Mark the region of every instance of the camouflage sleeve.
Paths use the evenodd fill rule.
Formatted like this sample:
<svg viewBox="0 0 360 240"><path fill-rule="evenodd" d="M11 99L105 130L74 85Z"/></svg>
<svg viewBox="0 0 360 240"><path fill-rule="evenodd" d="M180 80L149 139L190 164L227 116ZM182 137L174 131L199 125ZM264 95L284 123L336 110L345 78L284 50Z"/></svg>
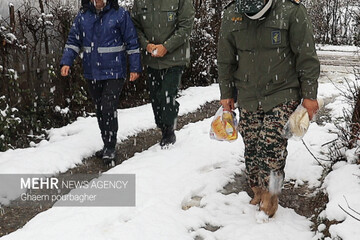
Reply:
<svg viewBox="0 0 360 240"><path fill-rule="evenodd" d="M178 15L178 25L177 29L171 37L164 42L164 45L167 50L171 53L172 52L176 49L184 44L186 40L190 37L194 21L195 13L194 7L192 1L190 0L182 0L184 1L180 1L180 5Z"/></svg>
<svg viewBox="0 0 360 240"><path fill-rule="evenodd" d="M226 99L233 98L234 87L233 75L237 67L237 51L235 41L229 27L232 23L229 22L225 14L224 15L221 25L218 43L217 63L218 67L218 78L220 89L221 95L221 99Z"/></svg>
<svg viewBox="0 0 360 240"><path fill-rule="evenodd" d="M134 24L136 28L139 39L140 45L143 49L147 49L146 48L149 42L145 35L143 31L143 29L141 25L141 22L139 18L140 17L137 13L137 1L134 1L133 7L131 12L131 16Z"/></svg>
<svg viewBox="0 0 360 240"><path fill-rule="evenodd" d="M298 74L301 87L301 93L303 98L316 99L317 97L318 80L320 73L320 63L317 56L314 39L312 27L311 23L307 15L305 7L301 3L296 9L290 20L289 32L290 44L292 50L295 54L296 64L296 70Z"/></svg>

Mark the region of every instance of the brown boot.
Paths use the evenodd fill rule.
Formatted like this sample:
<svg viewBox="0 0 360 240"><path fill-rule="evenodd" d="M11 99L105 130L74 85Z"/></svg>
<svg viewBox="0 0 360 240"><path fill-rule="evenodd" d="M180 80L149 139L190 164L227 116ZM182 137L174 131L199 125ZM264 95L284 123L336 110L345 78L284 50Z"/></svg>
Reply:
<svg viewBox="0 0 360 240"><path fill-rule="evenodd" d="M262 188L258 187L253 187L251 188L254 194L254 196L250 202L250 204L255 205L259 204L261 200L261 196L263 191Z"/></svg>
<svg viewBox="0 0 360 240"><path fill-rule="evenodd" d="M278 196L274 194L272 194L266 190L265 192L265 189L262 193L261 197L260 210L266 213L270 218L273 217L276 212L278 208Z"/></svg>

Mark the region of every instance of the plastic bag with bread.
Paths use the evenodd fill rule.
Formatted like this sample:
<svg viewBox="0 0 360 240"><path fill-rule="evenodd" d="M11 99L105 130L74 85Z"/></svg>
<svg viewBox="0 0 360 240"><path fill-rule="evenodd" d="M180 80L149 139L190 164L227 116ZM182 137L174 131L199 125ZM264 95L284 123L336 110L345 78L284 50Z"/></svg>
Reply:
<svg viewBox="0 0 360 240"><path fill-rule="evenodd" d="M287 139L292 138L300 140L304 136L308 129L310 124L310 121L308 113L306 108L301 104L300 104L290 117L283 130L283 136L287 138ZM324 105L324 103L323 99L317 99L320 110Z"/></svg>
<svg viewBox="0 0 360 240"><path fill-rule="evenodd" d="M213 139L221 141L227 141L231 142L236 140L238 138L237 125L236 117L234 112L224 111L222 106L221 106L216 113L212 121L210 131L210 138Z"/></svg>

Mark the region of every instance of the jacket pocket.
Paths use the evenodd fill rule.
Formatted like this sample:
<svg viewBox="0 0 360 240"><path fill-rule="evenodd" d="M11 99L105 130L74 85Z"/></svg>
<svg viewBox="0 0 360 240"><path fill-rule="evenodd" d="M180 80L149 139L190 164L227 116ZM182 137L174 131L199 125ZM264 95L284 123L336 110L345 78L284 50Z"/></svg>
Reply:
<svg viewBox="0 0 360 240"><path fill-rule="evenodd" d="M84 49L82 54L83 62L83 66L84 74L91 74L91 53L85 50Z"/></svg>
<svg viewBox="0 0 360 240"><path fill-rule="evenodd" d="M166 27L167 26L172 26L176 25L179 6L179 0L165 0L167 1L162 1L161 8L161 18L160 23L164 23Z"/></svg>
<svg viewBox="0 0 360 240"><path fill-rule="evenodd" d="M238 96L239 99L243 99L241 101L253 100L256 99L256 88L254 82L251 81L251 77L247 74L241 73L243 74L235 74L235 86L237 90Z"/></svg>
<svg viewBox="0 0 360 240"><path fill-rule="evenodd" d="M285 74L273 74L271 77L271 78L270 82L267 83L264 90L265 96L267 96L277 92L285 88L287 84L287 78Z"/></svg>
<svg viewBox="0 0 360 240"><path fill-rule="evenodd" d="M283 84L281 83L286 82L286 78L287 79L285 75L286 74L274 74L272 77L271 82L276 85L277 84Z"/></svg>
<svg viewBox="0 0 360 240"><path fill-rule="evenodd" d="M249 81L249 76L248 74L240 73L238 71L234 73L235 81L235 85L237 89L249 89L250 82Z"/></svg>
<svg viewBox="0 0 360 240"><path fill-rule="evenodd" d="M239 50L244 51L249 51L254 48L254 41L249 34L248 28L248 24L246 23L233 23L233 25L231 29L232 33L234 36L236 43L236 48Z"/></svg>
<svg viewBox="0 0 360 240"><path fill-rule="evenodd" d="M103 53L99 55L100 57L100 64L101 62L100 68L103 69L112 70L118 72L116 71L121 70L118 68L122 68L122 64L125 60L124 57L124 53L120 52L115 52L113 53Z"/></svg>
<svg viewBox="0 0 360 240"><path fill-rule="evenodd" d="M153 11L151 5L146 3L143 1L138 1L136 14L137 14L141 22L141 25L145 28L149 26L147 25L153 21L151 12Z"/></svg>
<svg viewBox="0 0 360 240"><path fill-rule="evenodd" d="M282 48L287 47L289 43L288 34L288 23L284 21L270 21L266 23L265 22L264 30L263 28L261 39L263 39L262 43L264 48Z"/></svg>

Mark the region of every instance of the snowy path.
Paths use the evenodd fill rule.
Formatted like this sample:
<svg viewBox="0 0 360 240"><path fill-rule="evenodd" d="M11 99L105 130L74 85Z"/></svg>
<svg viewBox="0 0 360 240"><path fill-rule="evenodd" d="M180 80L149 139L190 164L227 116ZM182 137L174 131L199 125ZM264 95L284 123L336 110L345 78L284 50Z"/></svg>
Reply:
<svg viewBox="0 0 360 240"><path fill-rule="evenodd" d="M358 67L360 64L360 52L358 47L352 46L329 46L317 45L317 51L321 64L321 68L322 74L334 73L335 71L337 74L342 73L353 73L354 67Z"/></svg>

